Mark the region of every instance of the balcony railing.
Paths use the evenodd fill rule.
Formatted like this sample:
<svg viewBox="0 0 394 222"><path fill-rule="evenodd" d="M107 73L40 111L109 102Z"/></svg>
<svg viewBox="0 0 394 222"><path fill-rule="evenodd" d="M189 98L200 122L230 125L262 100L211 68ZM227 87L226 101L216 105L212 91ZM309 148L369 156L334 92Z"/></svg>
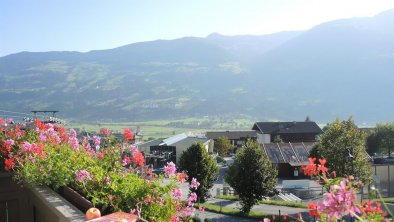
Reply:
<svg viewBox="0 0 394 222"><path fill-rule="evenodd" d="M58 194L52 190L46 187L32 187L28 186L22 187L11 180L11 175L7 173L0 173L0 222L57 222L80 221L85 221L84 214Z"/></svg>

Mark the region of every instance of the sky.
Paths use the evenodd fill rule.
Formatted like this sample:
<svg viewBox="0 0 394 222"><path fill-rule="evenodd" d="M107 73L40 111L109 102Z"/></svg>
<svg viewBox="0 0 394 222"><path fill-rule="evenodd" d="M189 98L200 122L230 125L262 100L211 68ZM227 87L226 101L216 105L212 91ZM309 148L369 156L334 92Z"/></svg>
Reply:
<svg viewBox="0 0 394 222"><path fill-rule="evenodd" d="M174 39L187 36L204 37L214 32L226 35L250 34L255 35L269 34L281 31L307 30L321 23L342 18L365 17L373 16L383 11L394 8L394 0L229 0L95 0L0 0L0 56L25 51L39 52L44 51L85 51L113 48L132 43L162 39Z"/></svg>

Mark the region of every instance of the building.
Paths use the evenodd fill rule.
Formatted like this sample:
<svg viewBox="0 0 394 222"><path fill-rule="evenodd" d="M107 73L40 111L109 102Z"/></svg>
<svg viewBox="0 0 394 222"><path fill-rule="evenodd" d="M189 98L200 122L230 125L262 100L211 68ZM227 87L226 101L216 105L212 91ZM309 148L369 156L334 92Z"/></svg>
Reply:
<svg viewBox="0 0 394 222"><path fill-rule="evenodd" d="M308 159L309 153L315 143L262 143L261 147L268 157L271 163L275 166L278 171L278 177L285 178L300 178L305 177L301 170L301 166L306 165L309 163Z"/></svg>
<svg viewBox="0 0 394 222"><path fill-rule="evenodd" d="M208 139L212 139L215 143L220 137L226 137L231 142L234 147L241 147L247 143L245 142L249 139L256 140L257 138L257 132L254 130L240 130L236 131L214 131L206 132L206 136Z"/></svg>
<svg viewBox="0 0 394 222"><path fill-rule="evenodd" d="M294 143L305 142L317 142L317 136L323 132L318 125L314 122L299 122L293 121L295 122L257 122L253 125L252 130L256 130L258 139L262 143L270 143L275 142L276 138L280 137L281 141L286 143L290 142Z"/></svg>
<svg viewBox="0 0 394 222"><path fill-rule="evenodd" d="M166 163L171 161L177 164L179 163L179 159L183 151L187 150L193 143L200 142L203 144L208 153L213 151L213 140L206 138L187 136L186 134L182 133L166 139L158 139L138 144L137 145L140 151L144 153L147 165L152 164L154 168L158 168L163 167Z"/></svg>

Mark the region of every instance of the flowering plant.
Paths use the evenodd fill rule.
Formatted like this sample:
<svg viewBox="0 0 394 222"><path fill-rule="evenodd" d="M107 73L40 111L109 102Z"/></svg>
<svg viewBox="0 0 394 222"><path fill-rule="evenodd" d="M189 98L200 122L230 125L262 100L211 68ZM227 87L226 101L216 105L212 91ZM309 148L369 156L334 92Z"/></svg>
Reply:
<svg viewBox="0 0 394 222"><path fill-rule="evenodd" d="M327 192L323 194L323 201L318 203L312 202L308 205L309 214L314 218L318 218L322 221L335 221L343 219L344 216L348 216L353 217L360 221L373 221L380 222L389 220L385 218L386 213L381 208L381 203L372 200L368 200L358 203L356 199L357 190L362 187L362 182L357 182L353 176L348 176L345 178L336 177L335 171L329 173L328 169L325 167L326 159L319 159L319 164L315 164L316 158L309 158L309 164L302 167L305 175L316 177L318 181L324 185L327 191Z"/></svg>
<svg viewBox="0 0 394 222"><path fill-rule="evenodd" d="M15 179L20 182L24 182L33 185L46 185L56 190L63 186L70 186L89 199L105 213L117 211L131 212L150 221L187 221L194 213L193 203L197 200L197 196L193 191L186 201L181 201L182 192L178 185L186 181L187 175L180 173L176 173L176 166L171 162L166 166L167 172L165 176L158 176L152 172L152 168L144 164L144 156L135 145L130 145L128 141L134 139L131 130L125 130L126 143L122 144L102 143L102 141L109 141L110 131L106 129L101 131L106 138L95 137L90 141L86 138L79 140L75 131L71 129L68 133L65 128L49 124L45 124L38 120L31 124L24 123L20 125L10 124L5 125L9 120L0 119L0 171L12 171ZM190 189L196 189L199 183L193 179ZM125 149L129 151L130 155L122 155Z"/></svg>

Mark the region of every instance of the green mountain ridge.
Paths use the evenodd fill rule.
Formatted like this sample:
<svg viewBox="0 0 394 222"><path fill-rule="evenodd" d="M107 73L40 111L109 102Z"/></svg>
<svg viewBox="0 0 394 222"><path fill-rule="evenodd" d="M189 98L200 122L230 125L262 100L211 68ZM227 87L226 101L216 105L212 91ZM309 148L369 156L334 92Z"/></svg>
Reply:
<svg viewBox="0 0 394 222"><path fill-rule="evenodd" d="M73 119L86 120L110 119L116 121L129 121L159 119L170 119L209 116L225 116L229 118L239 116L250 116L263 120L277 119L290 121L304 119L307 114L319 122L329 121L338 117L346 118L351 115L363 122L394 121L389 113L394 107L394 102L387 97L393 93L392 85L394 76L394 9L370 18L360 18L341 20L325 23L303 32L284 32L261 36L224 36L216 33L204 38L187 37L173 40L161 40L131 44L113 49L92 51L84 53L76 52L23 52L6 56L0 58L0 97L2 102L1 109L15 111L28 112L32 110L49 109L60 110L62 116Z"/></svg>

